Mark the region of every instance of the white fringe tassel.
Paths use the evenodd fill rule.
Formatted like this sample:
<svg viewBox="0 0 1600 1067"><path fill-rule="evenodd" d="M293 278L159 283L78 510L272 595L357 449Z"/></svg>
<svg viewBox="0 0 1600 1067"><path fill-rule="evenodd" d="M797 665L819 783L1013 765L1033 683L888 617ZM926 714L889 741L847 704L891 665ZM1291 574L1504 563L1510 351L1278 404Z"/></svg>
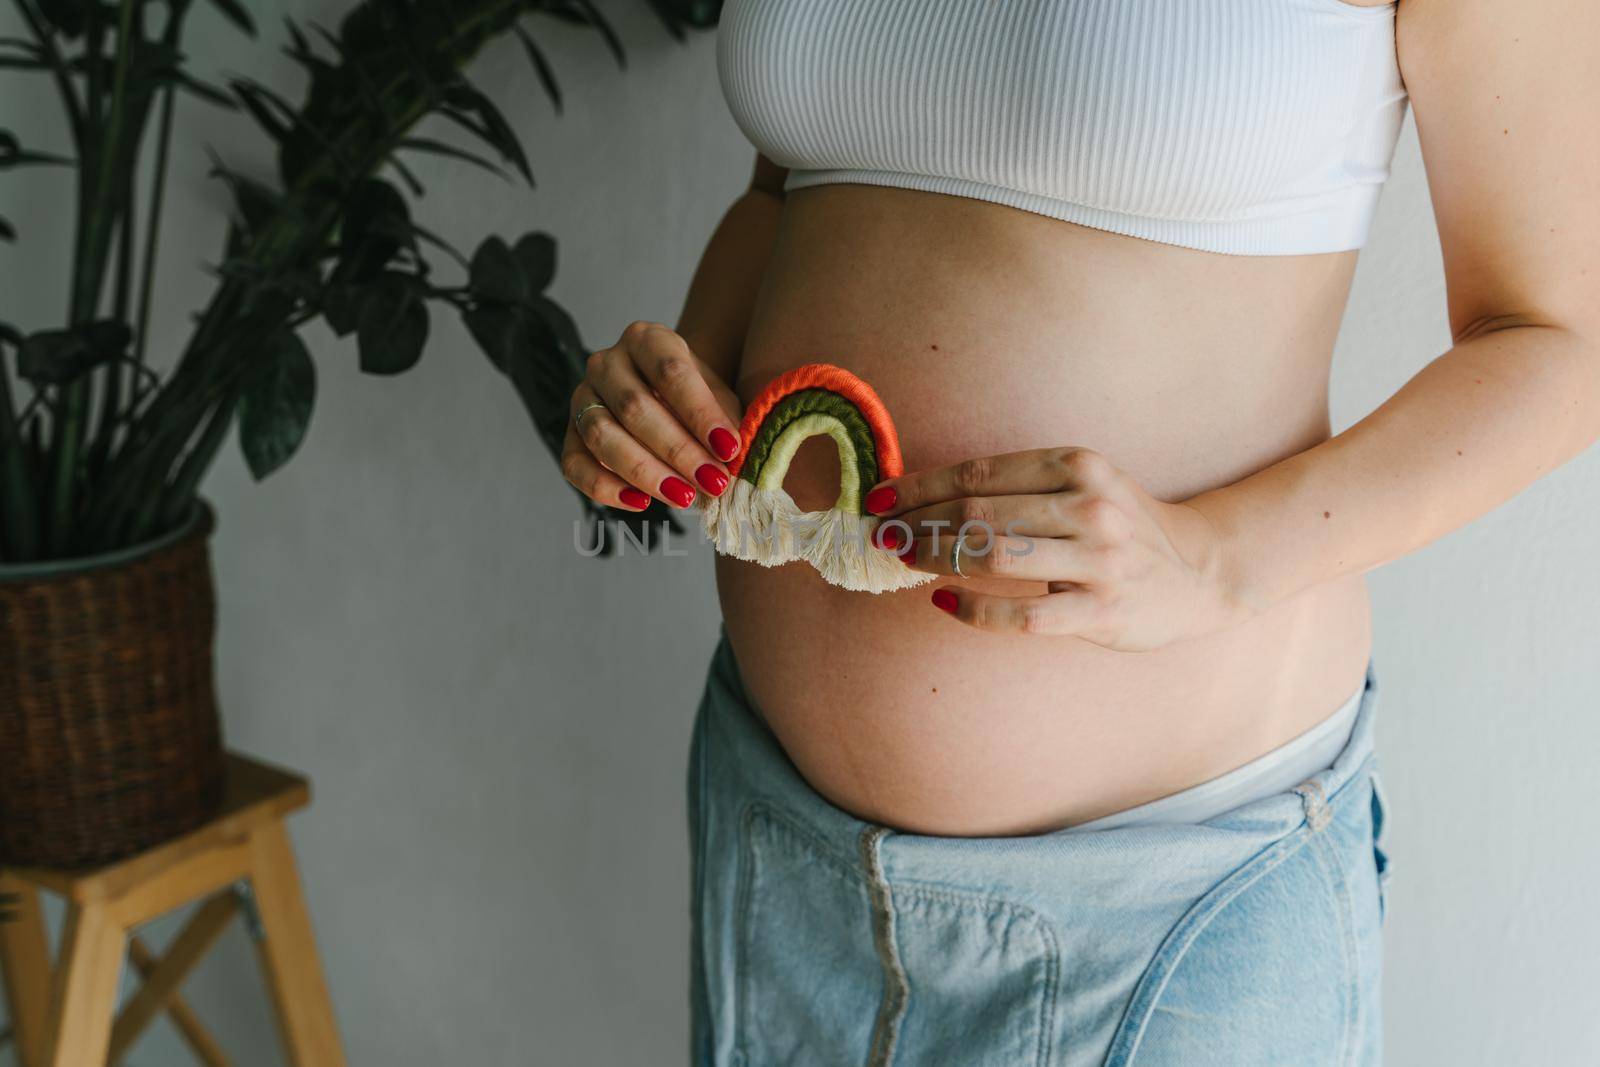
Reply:
<svg viewBox="0 0 1600 1067"><path fill-rule="evenodd" d="M811 563L829 583L851 590L877 593L914 587L933 581L938 576L906 567L893 552L878 547L870 540L878 521L873 517L849 513L836 508L825 511L801 512L786 490L762 490L743 478L735 478L726 493L705 503L701 520L707 537L719 553L770 567L801 560Z"/></svg>

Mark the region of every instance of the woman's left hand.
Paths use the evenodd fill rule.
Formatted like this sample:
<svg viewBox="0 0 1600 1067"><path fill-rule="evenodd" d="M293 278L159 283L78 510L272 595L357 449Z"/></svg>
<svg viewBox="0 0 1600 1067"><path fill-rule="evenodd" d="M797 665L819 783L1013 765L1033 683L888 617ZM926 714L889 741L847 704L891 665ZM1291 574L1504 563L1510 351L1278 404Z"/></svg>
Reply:
<svg viewBox="0 0 1600 1067"><path fill-rule="evenodd" d="M1224 546L1210 521L1194 506L1158 501L1099 453L1083 448L1052 448L979 458L882 482L866 496L866 510L882 518L877 535L883 545L903 548L902 561L921 570L952 576L952 546L963 533L959 565L963 576L1048 583L1043 595L1005 596L944 582L933 591L933 603L966 624L992 631L1076 636L1111 649L1139 652L1218 630L1243 620L1245 614L1229 594L1223 575Z"/></svg>

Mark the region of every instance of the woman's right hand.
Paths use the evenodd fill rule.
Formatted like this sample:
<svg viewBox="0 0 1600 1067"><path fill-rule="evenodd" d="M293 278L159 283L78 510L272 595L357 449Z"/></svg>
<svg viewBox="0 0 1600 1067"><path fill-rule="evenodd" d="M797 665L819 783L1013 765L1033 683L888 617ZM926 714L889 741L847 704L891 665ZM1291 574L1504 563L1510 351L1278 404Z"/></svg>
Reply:
<svg viewBox="0 0 1600 1067"><path fill-rule="evenodd" d="M615 345L590 355L584 381L574 392L561 462L562 473L581 493L600 504L636 511L646 509L652 496L676 508L686 508L694 502L696 485L710 496L720 496L731 482L725 464L739 452L739 403L737 397L691 350L679 333L659 323L633 322Z"/></svg>

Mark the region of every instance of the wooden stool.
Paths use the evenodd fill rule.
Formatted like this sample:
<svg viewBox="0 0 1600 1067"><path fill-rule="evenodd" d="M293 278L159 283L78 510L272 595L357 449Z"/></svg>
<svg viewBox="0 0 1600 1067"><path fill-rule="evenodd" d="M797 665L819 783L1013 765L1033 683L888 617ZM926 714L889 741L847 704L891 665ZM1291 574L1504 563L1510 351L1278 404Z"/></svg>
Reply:
<svg viewBox="0 0 1600 1067"><path fill-rule="evenodd" d="M343 1067L345 1061L283 818L310 802L307 780L237 754L229 754L224 802L216 818L185 836L102 868L75 871L9 868L0 873L0 893L16 894L15 921L0 924L0 954L14 1035L22 1067L102 1067L119 1062L154 1016L165 1010L198 1058L211 1067L226 1067L227 1057L177 992L179 985L237 911L243 911L251 928L290 1062L297 1067ZM205 899L159 959L130 930L155 917L201 897ZM68 904L57 965L53 969L37 896L40 888L60 894ZM116 998L125 947L145 983L116 1015Z"/></svg>

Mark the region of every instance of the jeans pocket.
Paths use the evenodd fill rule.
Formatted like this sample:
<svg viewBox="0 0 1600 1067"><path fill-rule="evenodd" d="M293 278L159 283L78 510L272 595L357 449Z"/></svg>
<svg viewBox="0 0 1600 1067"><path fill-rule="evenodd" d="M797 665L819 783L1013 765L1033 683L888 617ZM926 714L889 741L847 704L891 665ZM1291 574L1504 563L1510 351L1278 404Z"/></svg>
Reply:
<svg viewBox="0 0 1600 1067"><path fill-rule="evenodd" d="M940 885L889 883L867 855L849 856L781 812L758 803L747 808L742 826L737 955L737 1063L752 1067L875 1067L890 1063L923 1067L972 1067L978 1063L1026 1067L1052 1062L1055 998L1061 962L1054 930L1038 913L1020 903Z"/></svg>
<svg viewBox="0 0 1600 1067"><path fill-rule="evenodd" d="M873 921L867 881L858 866L783 814L758 803L746 809L741 828L741 865L737 907L736 989L737 1045L734 1063L754 1067L779 1064L800 1067L862 1064L870 1044L885 983L873 941Z"/></svg>
<svg viewBox="0 0 1600 1067"><path fill-rule="evenodd" d="M1056 1039L1056 1011L1062 961L1055 929L1033 909L1012 901L930 885L896 885L893 892L898 949L910 988L909 1006L894 1062L922 1067L971 1067L976 1064L1033 1067L1053 1062Z"/></svg>
<svg viewBox="0 0 1600 1067"><path fill-rule="evenodd" d="M1375 769L1370 776L1372 792L1371 801L1371 815L1374 861L1378 886L1380 920L1386 913L1388 889L1392 874L1392 863L1386 847L1388 800L1379 775Z"/></svg>

